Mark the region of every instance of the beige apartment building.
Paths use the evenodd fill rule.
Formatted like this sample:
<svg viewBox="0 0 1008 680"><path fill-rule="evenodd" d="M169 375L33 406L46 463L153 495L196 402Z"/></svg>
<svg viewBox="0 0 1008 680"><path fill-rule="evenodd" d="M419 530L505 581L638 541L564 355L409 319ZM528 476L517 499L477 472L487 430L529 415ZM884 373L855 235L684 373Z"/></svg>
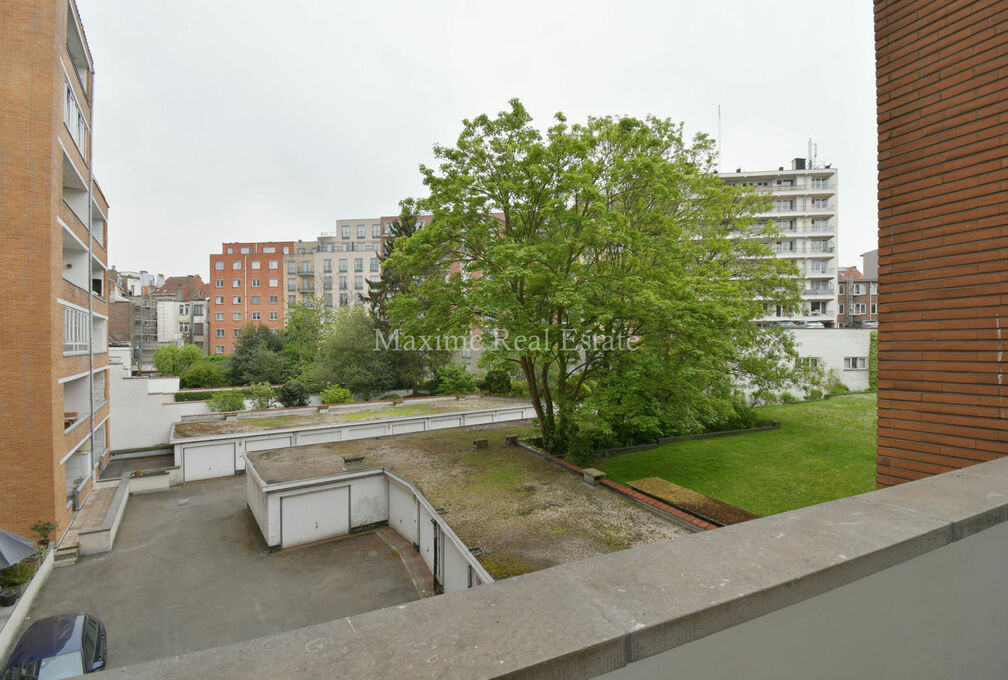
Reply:
<svg viewBox="0 0 1008 680"><path fill-rule="evenodd" d="M30 537L33 522L57 522L56 538L68 527L75 511L87 502L94 481L109 455L110 427L106 373L108 366L107 202L92 173L92 113L94 78L93 62L78 12L73 0L6 0L0 4L0 28L5 52L0 63L0 82L4 83L0 106L0 147L4 164L0 177L0 217L9 265L0 269L0 287L9 293L0 302L6 363L0 381L0 528Z"/></svg>

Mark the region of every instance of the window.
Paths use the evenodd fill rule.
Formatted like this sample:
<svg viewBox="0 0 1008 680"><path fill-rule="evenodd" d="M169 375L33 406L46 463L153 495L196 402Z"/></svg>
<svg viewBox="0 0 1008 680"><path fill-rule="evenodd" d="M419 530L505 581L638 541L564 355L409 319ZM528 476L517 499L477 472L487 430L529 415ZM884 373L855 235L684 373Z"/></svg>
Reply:
<svg viewBox="0 0 1008 680"><path fill-rule="evenodd" d="M240 249L240 253L243 254L250 254L251 252L251 247L243 247L241 248Z"/></svg>
<svg viewBox="0 0 1008 680"><path fill-rule="evenodd" d="M867 357L844 357L844 369L849 370L862 370L867 368Z"/></svg>
<svg viewBox="0 0 1008 680"><path fill-rule="evenodd" d="M270 270L274 270L278 269L278 261L276 260L270 260L268 263L268 267Z"/></svg>
<svg viewBox="0 0 1008 680"><path fill-rule="evenodd" d="M223 279L216 279L215 282L215 287L218 288L223 288L224 284Z"/></svg>
<svg viewBox="0 0 1008 680"><path fill-rule="evenodd" d="M306 253L305 248L302 247L297 249L297 254L302 255Z"/></svg>
<svg viewBox="0 0 1008 680"><path fill-rule="evenodd" d="M795 220L782 220L775 223L778 229L785 232L791 232L796 231L795 226Z"/></svg>
<svg viewBox="0 0 1008 680"><path fill-rule="evenodd" d="M798 365L802 367L807 367L814 368L820 366L820 359L817 357L800 357L798 360Z"/></svg>
<svg viewBox="0 0 1008 680"><path fill-rule="evenodd" d="M273 254L276 252L276 248L273 246L266 246L261 249L262 254Z"/></svg>
<svg viewBox="0 0 1008 680"><path fill-rule="evenodd" d="M863 283L852 284L852 291L853 295L859 296L865 294L865 287Z"/></svg>
<svg viewBox="0 0 1008 680"><path fill-rule="evenodd" d="M215 348L215 353L218 354L224 354L225 352L225 347L222 345L216 345Z"/></svg>
<svg viewBox="0 0 1008 680"><path fill-rule="evenodd" d="M226 250L227 254L233 254L234 250L232 247L228 247Z"/></svg>
<svg viewBox="0 0 1008 680"><path fill-rule="evenodd" d="M290 277L287 281L287 290L290 291L295 291L296 289L296 279Z"/></svg>
<svg viewBox="0 0 1008 680"><path fill-rule="evenodd" d="M295 304L297 301L297 296L295 295L289 295L288 298L288 303L291 304Z"/></svg>
<svg viewBox="0 0 1008 680"><path fill-rule="evenodd" d="M347 271L347 260L345 259L340 259L338 265L338 271L342 273L348 272Z"/></svg>
<svg viewBox="0 0 1008 680"><path fill-rule="evenodd" d="M287 263L287 272L288 274L292 274L296 273L296 264L293 260L289 260Z"/></svg>
<svg viewBox="0 0 1008 680"><path fill-rule="evenodd" d="M350 225L343 225L341 228L341 235L342 239L350 239Z"/></svg>
<svg viewBox="0 0 1008 680"><path fill-rule="evenodd" d="M346 290L347 288L347 276L339 276L339 289L342 290Z"/></svg>
<svg viewBox="0 0 1008 680"><path fill-rule="evenodd" d="M372 245L372 250L377 253L381 253L381 246L380 242L373 242Z"/></svg>
<svg viewBox="0 0 1008 680"><path fill-rule="evenodd" d="M268 280L269 287L278 287L279 285L279 280L275 278L272 278Z"/></svg>
<svg viewBox="0 0 1008 680"><path fill-rule="evenodd" d="M812 187L819 189L827 188L828 184L828 178L812 178L811 183Z"/></svg>
<svg viewBox="0 0 1008 680"><path fill-rule="evenodd" d="M222 261L219 261L215 262L215 270L224 270L224 262Z"/></svg>
<svg viewBox="0 0 1008 680"><path fill-rule="evenodd" d="M363 276L354 276L354 287L357 291L363 289Z"/></svg>
<svg viewBox="0 0 1008 680"><path fill-rule="evenodd" d="M853 303L852 306L853 314L858 315L864 315L866 312L866 305L863 303Z"/></svg>
<svg viewBox="0 0 1008 680"><path fill-rule="evenodd" d="M869 286L870 294L875 295L877 295L878 291L878 283L874 281L873 281L868 284L870 285Z"/></svg>
<svg viewBox="0 0 1008 680"><path fill-rule="evenodd" d="M343 243L342 246L342 252L351 252L353 249L353 244L351 243Z"/></svg>
<svg viewBox="0 0 1008 680"><path fill-rule="evenodd" d="M342 306L347 306L348 304L348 294L342 293L343 294L339 294L339 304L342 308Z"/></svg>
<svg viewBox="0 0 1008 680"><path fill-rule="evenodd" d="M323 278L323 288L326 290L332 290L333 279L330 275Z"/></svg>
<svg viewBox="0 0 1008 680"><path fill-rule="evenodd" d="M845 293L845 284L842 282L838 284L838 287L839 295L844 295Z"/></svg>
<svg viewBox="0 0 1008 680"><path fill-rule="evenodd" d="M312 263L309 261L303 261L301 271L303 273L312 273Z"/></svg>
<svg viewBox="0 0 1008 680"><path fill-rule="evenodd" d="M372 224L372 238L379 238L381 234L381 224Z"/></svg>
<svg viewBox="0 0 1008 680"><path fill-rule="evenodd" d="M282 250L283 254L285 254L285 255L290 253L290 247L286 246L284 246Z"/></svg>
<svg viewBox="0 0 1008 680"><path fill-rule="evenodd" d="M88 157L85 148L87 137L87 127L85 119L78 104L72 88L69 82L65 80L66 92L64 112L64 121L74 141L81 153L82 157Z"/></svg>
<svg viewBox="0 0 1008 680"><path fill-rule="evenodd" d="M189 316L189 303L179 303L179 314L183 316Z"/></svg>
<svg viewBox="0 0 1008 680"><path fill-rule="evenodd" d="M872 303L870 307L870 313L873 315L877 315L877 304L873 303Z"/></svg>
<svg viewBox="0 0 1008 680"><path fill-rule="evenodd" d="M379 272L379 258L371 258L370 263L370 272Z"/></svg>
<svg viewBox="0 0 1008 680"><path fill-rule="evenodd" d="M333 243L327 243L326 246L325 250L328 252L333 252L335 249L335 244Z"/></svg>
<svg viewBox="0 0 1008 680"><path fill-rule="evenodd" d="M251 260L251 269L255 270L259 270L261 267L261 261L257 260L253 260L252 262Z"/></svg>
<svg viewBox="0 0 1008 680"><path fill-rule="evenodd" d="M845 313L845 305L841 302L838 306L838 312L841 316Z"/></svg>
<svg viewBox="0 0 1008 680"><path fill-rule="evenodd" d="M366 237L366 225L357 225L357 238L362 239Z"/></svg>
<svg viewBox="0 0 1008 680"><path fill-rule="evenodd" d="M233 296L232 300L232 304L233 304L237 305L242 303L242 299L241 296Z"/></svg>
<svg viewBox="0 0 1008 680"><path fill-rule="evenodd" d="M824 209L828 208L828 198L813 198L811 202L813 208L818 209Z"/></svg>
<svg viewBox="0 0 1008 680"><path fill-rule="evenodd" d="M224 304L224 296L215 296L215 304L222 305Z"/></svg>
<svg viewBox="0 0 1008 680"><path fill-rule="evenodd" d="M192 304L192 312L193 316L202 316L204 312L202 304Z"/></svg>
<svg viewBox="0 0 1008 680"><path fill-rule="evenodd" d="M815 232L829 231L829 227L828 220L822 219L813 219L811 226L811 230Z"/></svg>
<svg viewBox="0 0 1008 680"><path fill-rule="evenodd" d="M237 260L232 262L232 269L235 270L241 270L242 266L240 265L242 264L240 260Z"/></svg>
<svg viewBox="0 0 1008 680"><path fill-rule="evenodd" d="M261 286L261 280L259 279L252 279L251 284L252 288L257 288Z"/></svg>
<svg viewBox="0 0 1008 680"><path fill-rule="evenodd" d="M269 304L278 304L278 296L276 295L270 295L268 299Z"/></svg>
<svg viewBox="0 0 1008 680"><path fill-rule="evenodd" d="M233 279L233 288L240 288L241 286L241 279L235 278L237 279Z"/></svg>
<svg viewBox="0 0 1008 680"><path fill-rule="evenodd" d="M774 210L778 212L786 211L790 211L794 210L794 200L777 200L774 206Z"/></svg>
<svg viewBox="0 0 1008 680"><path fill-rule="evenodd" d="M240 312L233 312L233 320L236 321L240 321L242 318L242 313Z"/></svg>
<svg viewBox="0 0 1008 680"><path fill-rule="evenodd" d="M811 263L811 271L817 273L826 273L828 270L828 262L821 260L813 260Z"/></svg>
<svg viewBox="0 0 1008 680"><path fill-rule="evenodd" d="M225 330L222 328L217 328L216 330L215 328L215 333L216 337L224 337L225 335Z"/></svg>
<svg viewBox="0 0 1008 680"><path fill-rule="evenodd" d="M274 311L270 311L269 314L269 320L275 321L278 320L278 312Z"/></svg>
<svg viewBox="0 0 1008 680"><path fill-rule="evenodd" d="M260 320L260 312L256 311L252 311L254 312L251 312L251 319L255 321L256 320Z"/></svg>
<svg viewBox="0 0 1008 680"><path fill-rule="evenodd" d="M224 313L222 312L218 312L216 313L215 314L215 320L218 321L224 321Z"/></svg>
<svg viewBox="0 0 1008 680"><path fill-rule="evenodd" d="M233 337L240 337L240 335L241 329L237 328L233 328Z"/></svg>
<svg viewBox="0 0 1008 680"><path fill-rule="evenodd" d="M330 259L325 259L323 262L323 272L328 273L332 271L332 260Z"/></svg>
<svg viewBox="0 0 1008 680"><path fill-rule="evenodd" d="M197 336L201 336L204 332L203 327L204 323L197 322L193 324L193 334Z"/></svg>
<svg viewBox="0 0 1008 680"><path fill-rule="evenodd" d="M251 304L256 305L257 305L261 303L261 296L257 295L253 295L252 297L251 295Z"/></svg>
<svg viewBox="0 0 1008 680"><path fill-rule="evenodd" d="M355 258L354 263L354 272L363 272L363 258Z"/></svg>

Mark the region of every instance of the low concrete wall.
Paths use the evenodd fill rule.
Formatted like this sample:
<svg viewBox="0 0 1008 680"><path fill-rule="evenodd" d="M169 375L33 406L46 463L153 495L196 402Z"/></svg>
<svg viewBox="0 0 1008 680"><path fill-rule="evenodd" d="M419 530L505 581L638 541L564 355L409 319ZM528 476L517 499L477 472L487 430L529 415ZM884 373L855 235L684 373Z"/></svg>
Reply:
<svg viewBox="0 0 1008 680"><path fill-rule="evenodd" d="M187 456L218 456L224 448L231 452L232 463L227 463L228 468L209 476L228 476L246 469L245 454L268 449L327 443L492 423L527 419L535 416L535 410L530 404L518 402L512 405L488 409L392 418L381 420L336 423L189 437L177 437L172 425L171 443L174 448L175 464L182 467L183 479L189 480L197 478L185 471ZM199 478L210 478L202 471Z"/></svg>
<svg viewBox="0 0 1008 680"><path fill-rule="evenodd" d="M22 623L28 615L36 597L51 573L54 565L54 550L51 546L47 551L35 574L24 590L7 619L0 628L0 664L6 659L17 639L16 637Z"/></svg>
<svg viewBox="0 0 1008 680"><path fill-rule="evenodd" d="M345 514L345 522L333 522L349 529L340 529L314 539L339 537L363 528L386 524L413 544L444 591L449 593L492 582L492 578L433 507L411 483L382 467L306 480L271 484L265 483L251 462L247 464L246 493L248 506L270 550L294 547L301 542L284 535L283 499L292 496L302 497L317 491L319 496L339 488L348 488L349 504L334 508L321 502L313 511L330 520Z"/></svg>
<svg viewBox="0 0 1008 680"><path fill-rule="evenodd" d="M79 546L78 551L80 555L96 554L111 551L129 497L129 483L125 480L119 480L115 483L118 487L112 502L105 516L102 526L95 529L81 530L78 535ZM108 485L107 481L99 484Z"/></svg>
<svg viewBox="0 0 1008 680"><path fill-rule="evenodd" d="M909 483L660 543L574 562L481 587L205 651L106 672L107 678L171 678L204 676L209 668L219 679L289 675L290 659L298 659L299 678L329 679L336 668L342 677L481 678L576 678L606 676L613 678L852 678L996 678L1008 667L1008 590L1004 586L1004 566L1008 561L1008 462L1005 458Z"/></svg>
<svg viewBox="0 0 1008 680"><path fill-rule="evenodd" d="M177 468L168 469L145 472L139 476L131 476L127 478L129 491L130 494L141 494L168 491L171 485L171 470L178 470L179 476L181 471Z"/></svg>

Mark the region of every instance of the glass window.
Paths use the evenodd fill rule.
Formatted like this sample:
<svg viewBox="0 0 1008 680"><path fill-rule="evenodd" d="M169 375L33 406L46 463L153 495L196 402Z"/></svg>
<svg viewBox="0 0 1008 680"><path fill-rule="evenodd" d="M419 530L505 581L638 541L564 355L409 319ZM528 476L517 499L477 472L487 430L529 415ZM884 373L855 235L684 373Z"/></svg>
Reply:
<svg viewBox="0 0 1008 680"><path fill-rule="evenodd" d="M355 258L354 263L354 272L363 272L363 258Z"/></svg>
<svg viewBox="0 0 1008 680"><path fill-rule="evenodd" d="M339 305L342 306L347 306L348 304L348 294L343 293L339 295Z"/></svg>
<svg viewBox="0 0 1008 680"><path fill-rule="evenodd" d="M357 238L362 239L366 237L366 225L357 225Z"/></svg>
<svg viewBox="0 0 1008 680"><path fill-rule="evenodd" d="M296 279L290 277L287 281L287 289L288 291L292 291L296 290Z"/></svg>
<svg viewBox="0 0 1008 680"><path fill-rule="evenodd" d="M251 263L251 268L254 270L259 270L261 267L261 261L257 260L253 260Z"/></svg>
<svg viewBox="0 0 1008 680"><path fill-rule="evenodd" d="M328 273L332 271L332 260L330 259L325 259L323 262L323 271Z"/></svg>
<svg viewBox="0 0 1008 680"><path fill-rule="evenodd" d="M233 337L240 337L240 330L242 330L238 328L234 328L233 331Z"/></svg>
<svg viewBox="0 0 1008 680"><path fill-rule="evenodd" d="M270 311L269 314L269 320L275 321L278 320L278 312L274 311Z"/></svg>
<svg viewBox="0 0 1008 680"><path fill-rule="evenodd" d="M239 250L241 254L250 254L251 252L251 247L243 247Z"/></svg>
<svg viewBox="0 0 1008 680"><path fill-rule="evenodd" d="M216 344L215 349L216 354L224 354L225 352L225 347L222 345L217 345Z"/></svg>
<svg viewBox="0 0 1008 680"><path fill-rule="evenodd" d="M268 299L269 304L277 304L278 302L278 296L276 295L270 295Z"/></svg>
<svg viewBox="0 0 1008 680"><path fill-rule="evenodd" d="M229 254L233 254L234 251L232 247L228 247L226 251L228 255Z"/></svg>
<svg viewBox="0 0 1008 680"><path fill-rule="evenodd" d="M224 270L224 262L222 261L219 261L215 262L215 270Z"/></svg>
<svg viewBox="0 0 1008 680"><path fill-rule="evenodd" d="M241 296L233 296L232 300L232 304L241 304L242 300Z"/></svg>
<svg viewBox="0 0 1008 680"><path fill-rule="evenodd" d="M261 283L261 279L252 279L251 284L251 286L255 288L260 287Z"/></svg>
<svg viewBox="0 0 1008 680"><path fill-rule="evenodd" d="M278 287L279 285L279 280L274 278L273 279L269 279L269 287Z"/></svg>
<svg viewBox="0 0 1008 680"><path fill-rule="evenodd" d="M284 246L282 250L283 254L289 254L290 250L290 247L286 246Z"/></svg>
<svg viewBox="0 0 1008 680"><path fill-rule="evenodd" d="M221 328L217 328L216 330L215 328L215 333L216 337L224 337L225 335L225 329Z"/></svg>
<svg viewBox="0 0 1008 680"><path fill-rule="evenodd" d="M232 269L235 270L239 270L242 268L241 265L242 264L240 260L237 260L232 262Z"/></svg>
<svg viewBox="0 0 1008 680"><path fill-rule="evenodd" d="M276 248L273 246L266 246L262 248L261 252L265 254L272 254L276 252Z"/></svg>
<svg viewBox="0 0 1008 680"><path fill-rule="evenodd" d="M288 298L288 303L292 304L296 304L297 299L296 295L289 295Z"/></svg>
<svg viewBox="0 0 1008 680"><path fill-rule="evenodd" d="M271 270L275 270L278 269L278 261L276 260L270 260L268 264L268 268Z"/></svg>
<svg viewBox="0 0 1008 680"><path fill-rule="evenodd" d="M215 282L215 287L220 288L222 288L224 285L223 279L216 279Z"/></svg>
<svg viewBox="0 0 1008 680"><path fill-rule="evenodd" d="M256 311L252 311L254 312L251 312L251 319L254 320L260 320L260 312Z"/></svg>
<svg viewBox="0 0 1008 680"><path fill-rule="evenodd" d="M344 239L350 239L350 225L343 225L341 228L341 237Z"/></svg>
<svg viewBox="0 0 1008 680"><path fill-rule="evenodd" d="M296 262L290 259L287 263L287 273L290 274L296 273Z"/></svg>
<svg viewBox="0 0 1008 680"><path fill-rule="evenodd" d="M347 288L347 276L339 276L339 289L342 290L346 290Z"/></svg>
<svg viewBox="0 0 1008 680"><path fill-rule="evenodd" d="M260 303L262 298L258 295L254 295L252 296L251 297L251 303L255 305Z"/></svg>
<svg viewBox="0 0 1008 680"><path fill-rule="evenodd" d="M357 291L363 289L363 276L354 276L354 287Z"/></svg>
<svg viewBox="0 0 1008 680"><path fill-rule="evenodd" d="M347 270L347 260L345 259L340 259L338 265L338 271L341 272L346 272Z"/></svg>
<svg viewBox="0 0 1008 680"><path fill-rule="evenodd" d="M240 312L233 312L233 320L236 321L240 321L242 318L242 313Z"/></svg>
<svg viewBox="0 0 1008 680"><path fill-rule="evenodd" d="M381 224L372 224L372 238L379 238L381 234Z"/></svg>
<svg viewBox="0 0 1008 680"><path fill-rule="evenodd" d="M241 287L241 279L233 279L233 288L237 288Z"/></svg>
<svg viewBox="0 0 1008 680"><path fill-rule="evenodd" d="M219 304L220 305L224 304L224 297L222 296L216 296L215 299L215 304Z"/></svg>
<svg viewBox="0 0 1008 680"><path fill-rule="evenodd" d="M222 312L219 312L215 313L215 320L218 321L223 321L224 319L224 313Z"/></svg>
<svg viewBox="0 0 1008 680"><path fill-rule="evenodd" d="M371 258L370 263L370 272L378 272L380 267L379 258Z"/></svg>

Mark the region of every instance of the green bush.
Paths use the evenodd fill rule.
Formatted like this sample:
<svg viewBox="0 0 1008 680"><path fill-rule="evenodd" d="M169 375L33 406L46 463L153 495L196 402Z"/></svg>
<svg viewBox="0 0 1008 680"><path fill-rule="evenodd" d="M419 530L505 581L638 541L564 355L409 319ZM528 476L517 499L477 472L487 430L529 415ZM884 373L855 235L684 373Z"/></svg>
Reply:
<svg viewBox="0 0 1008 680"><path fill-rule="evenodd" d="M227 380L223 369L219 363L212 363L206 360L202 360L196 362L186 369L180 378L180 387L185 388L199 388L222 387L227 385Z"/></svg>
<svg viewBox="0 0 1008 680"><path fill-rule="evenodd" d="M205 401L210 399L218 392L210 391L194 391L192 392L176 392L174 395L174 401L178 402Z"/></svg>
<svg viewBox="0 0 1008 680"><path fill-rule="evenodd" d="M794 403L798 401L797 397L788 392L784 392L786 393L781 394L781 399L782 403Z"/></svg>
<svg viewBox="0 0 1008 680"><path fill-rule="evenodd" d="M438 377L438 382L436 393L441 395L462 394L468 394L476 391L475 378L462 365L446 365L439 370Z"/></svg>
<svg viewBox="0 0 1008 680"><path fill-rule="evenodd" d="M751 396L751 404L754 406L764 406L778 403L779 399L778 395L766 389L758 389Z"/></svg>
<svg viewBox="0 0 1008 680"><path fill-rule="evenodd" d="M390 392L385 394L380 397L380 400L401 400L405 397L399 394L394 392Z"/></svg>
<svg viewBox="0 0 1008 680"><path fill-rule="evenodd" d="M501 396L508 396L511 391L511 378L505 370L497 368L489 370L485 375L483 380L479 386L480 391L485 394Z"/></svg>
<svg viewBox="0 0 1008 680"><path fill-rule="evenodd" d="M5 587L14 586L24 584L29 582L34 574L37 566L33 560L25 559L6 568L0 571L0 586Z"/></svg>
<svg viewBox="0 0 1008 680"><path fill-rule="evenodd" d="M878 330L873 330L870 335L869 356L869 389L874 391L877 387L878 379Z"/></svg>
<svg viewBox="0 0 1008 680"><path fill-rule="evenodd" d="M191 366L204 358L203 351L194 345L188 344L181 347L166 345L160 347L154 352L153 361L159 375L169 375L182 376Z"/></svg>
<svg viewBox="0 0 1008 680"><path fill-rule="evenodd" d="M747 405L741 400L733 401L731 413L725 417L708 424L704 429L705 432L721 432L726 431L750 429L758 426L760 420L757 414L753 408ZM773 398L775 404L777 399L777 395L769 393Z"/></svg>
<svg viewBox="0 0 1008 680"><path fill-rule="evenodd" d="M823 393L821 389L815 388L810 388L804 393L805 400L817 400L823 398Z"/></svg>
<svg viewBox="0 0 1008 680"><path fill-rule="evenodd" d="M828 394L834 395L839 394L844 394L850 392L850 388L845 384L841 382L829 386Z"/></svg>
<svg viewBox="0 0 1008 680"><path fill-rule="evenodd" d="M528 399L530 396L527 380L522 379L511 381L511 388L509 396L516 398L523 398Z"/></svg>
<svg viewBox="0 0 1008 680"><path fill-rule="evenodd" d="M208 404L211 411L218 412L222 412L239 411L244 409L244 396L241 390L223 390L214 393Z"/></svg>
<svg viewBox="0 0 1008 680"><path fill-rule="evenodd" d="M338 404L352 402L353 396L349 390L339 385L334 384L327 387L321 392L321 399L323 404Z"/></svg>
<svg viewBox="0 0 1008 680"><path fill-rule="evenodd" d="M276 397L284 407L291 407L304 406L308 404L310 394L308 388L301 382L297 380L288 380L277 390Z"/></svg>
<svg viewBox="0 0 1008 680"><path fill-rule="evenodd" d="M261 382L250 385L242 391L251 401L253 409L262 410L270 408L275 394L273 389L268 382Z"/></svg>

